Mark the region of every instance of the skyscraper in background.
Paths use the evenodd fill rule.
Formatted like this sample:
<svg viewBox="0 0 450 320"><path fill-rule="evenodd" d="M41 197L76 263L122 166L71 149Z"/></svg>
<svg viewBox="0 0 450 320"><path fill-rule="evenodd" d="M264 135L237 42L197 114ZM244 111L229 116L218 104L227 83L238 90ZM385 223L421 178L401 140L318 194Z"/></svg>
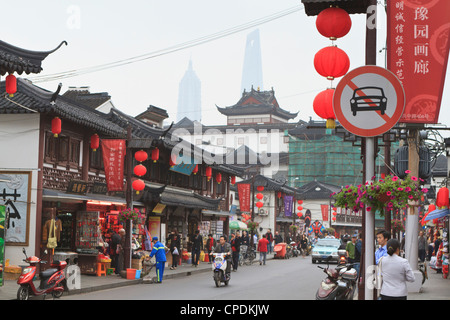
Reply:
<svg viewBox="0 0 450 320"><path fill-rule="evenodd" d="M245 91L250 91L252 87L256 90L259 88L263 92L263 85L262 64L260 42L259 29L257 29L250 33L247 37L243 69L241 87L241 93Z"/></svg>
<svg viewBox="0 0 450 320"><path fill-rule="evenodd" d="M186 117L193 121L196 120L200 122L201 120L201 82L193 69L192 60L190 60L189 63L188 68L179 84L178 108L177 111L177 122Z"/></svg>

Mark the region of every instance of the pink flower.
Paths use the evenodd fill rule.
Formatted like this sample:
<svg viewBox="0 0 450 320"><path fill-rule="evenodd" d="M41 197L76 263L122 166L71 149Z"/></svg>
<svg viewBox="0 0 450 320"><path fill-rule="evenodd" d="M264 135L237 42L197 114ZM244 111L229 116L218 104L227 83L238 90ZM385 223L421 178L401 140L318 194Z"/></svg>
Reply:
<svg viewBox="0 0 450 320"><path fill-rule="evenodd" d="M406 170L405 173L408 174L412 172L410 170Z"/></svg>
<svg viewBox="0 0 450 320"><path fill-rule="evenodd" d="M407 196L410 198L408 199L412 199L411 200L415 198L411 195Z"/></svg>
<svg viewBox="0 0 450 320"><path fill-rule="evenodd" d="M406 187L405 190L406 192L410 192L411 190L411 188L410 187Z"/></svg>
<svg viewBox="0 0 450 320"><path fill-rule="evenodd" d="M418 180L418 178L414 176L411 176L411 180L416 181Z"/></svg>
<svg viewBox="0 0 450 320"><path fill-rule="evenodd" d="M424 188L422 190L423 193L427 193L428 191L428 189Z"/></svg>
<svg viewBox="0 0 450 320"><path fill-rule="evenodd" d="M372 208L371 207L367 207L366 209L367 211L371 211Z"/></svg>
<svg viewBox="0 0 450 320"><path fill-rule="evenodd" d="M392 192L388 191L386 192L387 196L390 196L392 194L390 193Z"/></svg>
<svg viewBox="0 0 450 320"><path fill-rule="evenodd" d="M396 190L401 191L403 191L403 189L404 188L400 187Z"/></svg>
<svg viewBox="0 0 450 320"><path fill-rule="evenodd" d="M395 177L392 177L392 181L397 181L399 178L397 176L393 176Z"/></svg>

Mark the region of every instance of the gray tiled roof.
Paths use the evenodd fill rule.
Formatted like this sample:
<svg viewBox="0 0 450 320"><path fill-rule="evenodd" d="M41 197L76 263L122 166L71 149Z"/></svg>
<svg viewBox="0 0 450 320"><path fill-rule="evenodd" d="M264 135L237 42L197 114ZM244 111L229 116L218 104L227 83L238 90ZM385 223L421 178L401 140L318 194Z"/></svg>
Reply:
<svg viewBox="0 0 450 320"><path fill-rule="evenodd" d="M61 42L58 47L50 51L33 51L20 48L12 45L0 40L0 74L4 75L7 73L13 73L22 74L24 71L26 74L35 73L40 73L42 70L41 64L44 59L51 53L52 53L58 49L64 44L68 45L66 41Z"/></svg>
<svg viewBox="0 0 450 320"><path fill-rule="evenodd" d="M314 16L318 14L323 10L331 6L332 5L337 6L345 10L350 14L366 13L369 4L369 0L301 0L305 7L305 13L309 16Z"/></svg>

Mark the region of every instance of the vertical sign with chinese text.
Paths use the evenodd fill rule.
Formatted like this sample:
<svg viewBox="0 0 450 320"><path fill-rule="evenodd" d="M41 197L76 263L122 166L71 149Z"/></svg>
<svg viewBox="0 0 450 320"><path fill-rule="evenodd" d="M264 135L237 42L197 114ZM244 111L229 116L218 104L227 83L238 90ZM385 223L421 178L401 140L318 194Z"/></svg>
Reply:
<svg viewBox="0 0 450 320"><path fill-rule="evenodd" d="M292 216L293 202L293 196L285 195L284 198L284 212L286 217L290 217Z"/></svg>
<svg viewBox="0 0 450 320"><path fill-rule="evenodd" d="M126 151L126 147L125 140L120 140L116 139L114 140L101 140L102 145L104 166L105 174L107 183L107 187L108 191L123 191L124 187L123 181L124 171L124 159Z"/></svg>
<svg viewBox="0 0 450 320"><path fill-rule="evenodd" d="M408 123L438 123L439 114L449 53L450 15L450 0L389 0L387 4L387 27L388 69L393 72L402 83L405 91L406 99L406 106L402 117L399 122Z"/></svg>
<svg viewBox="0 0 450 320"><path fill-rule="evenodd" d="M250 212L250 184L238 184L238 194L239 198L240 210L242 212Z"/></svg>
<svg viewBox="0 0 450 320"><path fill-rule="evenodd" d="M321 205L322 219L324 221L328 221L328 217L329 207L328 205Z"/></svg>
<svg viewBox="0 0 450 320"><path fill-rule="evenodd" d="M4 256L5 250L5 237L6 231L5 226L6 214L6 210L5 206L1 205L0 206L0 287L3 286L3 282L4 276L3 271L4 273L5 259L5 254Z"/></svg>

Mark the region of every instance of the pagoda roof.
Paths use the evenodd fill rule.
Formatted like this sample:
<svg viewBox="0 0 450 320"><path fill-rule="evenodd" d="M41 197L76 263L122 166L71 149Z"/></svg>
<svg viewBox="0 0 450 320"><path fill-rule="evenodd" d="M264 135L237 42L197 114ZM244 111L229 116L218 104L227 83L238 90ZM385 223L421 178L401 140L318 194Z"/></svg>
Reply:
<svg viewBox="0 0 450 320"><path fill-rule="evenodd" d="M119 126L105 118L104 114L77 102L69 99L66 97L58 95L59 87L56 92L51 92L32 84L30 81L19 78L17 80L17 91L12 98L6 96L0 100L0 114L20 114L39 113L48 114L66 119L80 125L82 125L104 134L114 136L125 136L126 132ZM5 92L5 81L0 82L0 91Z"/></svg>
<svg viewBox="0 0 450 320"><path fill-rule="evenodd" d="M64 44L68 45L66 41L62 41L55 49L48 51L33 51L17 47L0 40L0 74L3 75L7 73L16 73L20 75L24 72L27 74L34 73L40 73L42 70L41 63L49 54L54 52L58 49Z"/></svg>
<svg viewBox="0 0 450 320"><path fill-rule="evenodd" d="M95 93L91 93L87 87L83 87L79 89L69 87L69 88L62 96L72 100L76 101L93 109L95 109L102 105L107 101L111 100L111 96L106 92Z"/></svg>
<svg viewBox="0 0 450 320"><path fill-rule="evenodd" d="M292 113L283 109L279 107L279 105L277 101L273 90L269 91L260 91L252 89L248 92L244 91L242 96L238 102L234 105L223 108L216 106L219 112L227 116L244 115L269 114L276 115L286 120L295 118L299 113Z"/></svg>

